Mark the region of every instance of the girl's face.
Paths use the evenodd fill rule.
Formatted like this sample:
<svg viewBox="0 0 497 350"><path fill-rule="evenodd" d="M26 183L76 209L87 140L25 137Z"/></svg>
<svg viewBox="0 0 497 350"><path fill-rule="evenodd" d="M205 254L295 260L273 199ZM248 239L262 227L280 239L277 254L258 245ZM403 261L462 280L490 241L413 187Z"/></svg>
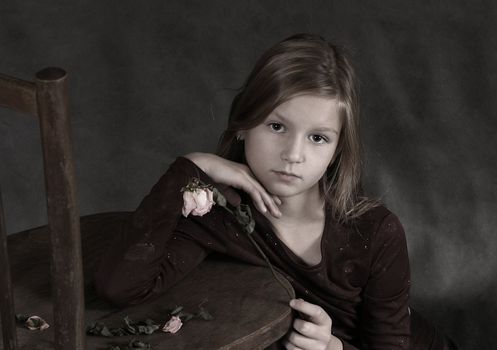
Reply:
<svg viewBox="0 0 497 350"><path fill-rule="evenodd" d="M341 129L341 121L337 100L313 95L299 95L278 106L260 125L245 131L241 134L245 141L245 157L251 170L267 191L282 198L300 196L305 199L310 194L319 194L319 181L325 173L334 156L338 142Z"/></svg>

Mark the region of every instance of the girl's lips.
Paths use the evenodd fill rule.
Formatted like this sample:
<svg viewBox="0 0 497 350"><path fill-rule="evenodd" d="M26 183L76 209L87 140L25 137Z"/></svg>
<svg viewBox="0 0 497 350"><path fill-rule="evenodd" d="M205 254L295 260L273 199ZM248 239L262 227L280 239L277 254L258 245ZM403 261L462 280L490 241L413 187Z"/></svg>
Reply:
<svg viewBox="0 0 497 350"><path fill-rule="evenodd" d="M293 173L291 173L283 171L272 171L276 174L282 179L285 180L292 180L301 179L301 177Z"/></svg>

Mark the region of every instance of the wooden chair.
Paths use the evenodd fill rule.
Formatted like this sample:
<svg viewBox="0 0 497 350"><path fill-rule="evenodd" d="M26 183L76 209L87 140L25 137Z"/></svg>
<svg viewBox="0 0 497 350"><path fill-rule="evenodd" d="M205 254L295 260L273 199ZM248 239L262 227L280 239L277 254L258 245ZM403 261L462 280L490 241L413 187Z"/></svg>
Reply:
<svg viewBox="0 0 497 350"><path fill-rule="evenodd" d="M98 261L114 238L130 222L131 212L100 213L79 217L76 195L67 106L66 72L57 68L48 68L37 73L35 83L0 75L0 106L35 115L40 119L48 211L48 225L11 234L7 238L0 194L0 307L4 340L0 350L53 350L68 350L105 349L116 343L125 344L130 338L86 337L84 324L96 321L108 324L119 324L127 314L134 319L152 318L158 320L167 316L163 309L180 305L191 311L206 298L209 311L215 316L215 321L207 322L193 320L175 335L158 332L143 338L155 349L208 349L241 350L263 349L281 338L291 326L292 316L286 292L275 280L267 268L247 265L237 262L208 259L164 295L153 301L123 309L118 309L97 297L91 286L91 279ZM55 326L41 332L18 328L16 333L15 310L24 314L39 315ZM51 274L51 288L46 279ZM290 283L285 280L287 287L291 289Z"/></svg>
<svg viewBox="0 0 497 350"><path fill-rule="evenodd" d="M43 154L51 253L51 275L54 322L54 342L56 350L65 350L86 349L84 327L84 290L79 215L75 187L74 170L68 113L67 76L66 72L59 68L47 68L37 72L35 82L26 81L0 74L0 106L14 110L31 114L37 117L40 125ZM3 333L3 349L8 350L16 350L17 344L13 291L8 258L4 216L0 192L0 305Z"/></svg>

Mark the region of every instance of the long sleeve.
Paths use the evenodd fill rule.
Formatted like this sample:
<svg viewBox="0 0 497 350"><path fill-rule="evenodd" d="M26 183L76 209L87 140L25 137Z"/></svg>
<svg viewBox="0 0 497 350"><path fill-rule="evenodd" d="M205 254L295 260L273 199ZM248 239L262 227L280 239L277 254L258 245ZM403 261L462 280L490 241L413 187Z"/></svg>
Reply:
<svg viewBox="0 0 497 350"><path fill-rule="evenodd" d="M187 159L179 157L155 185L116 235L108 250L99 263L94 278L94 285L98 294L112 303L121 306L137 304L160 294L184 276L202 261L208 253L207 249L194 241L174 231L181 218L181 213L183 202L181 190L194 176L207 183L211 180L196 165Z"/></svg>
<svg viewBox="0 0 497 350"><path fill-rule="evenodd" d="M405 234L401 224L395 215L390 213L382 221L371 239L371 267L369 279L362 294L363 302L360 325L362 342L367 349L409 349L410 322L408 306L410 281L410 271Z"/></svg>

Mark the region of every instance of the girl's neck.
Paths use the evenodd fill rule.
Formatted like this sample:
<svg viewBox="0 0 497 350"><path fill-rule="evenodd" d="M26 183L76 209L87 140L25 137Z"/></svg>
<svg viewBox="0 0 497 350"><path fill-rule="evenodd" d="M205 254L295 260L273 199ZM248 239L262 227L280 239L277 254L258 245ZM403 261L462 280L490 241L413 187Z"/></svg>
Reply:
<svg viewBox="0 0 497 350"><path fill-rule="evenodd" d="M282 202L279 208L282 214L280 218L275 218L270 215L268 217L273 224L277 222L285 222L289 223L310 221L323 218L324 212L324 199L319 190L312 191L296 196L280 198Z"/></svg>

